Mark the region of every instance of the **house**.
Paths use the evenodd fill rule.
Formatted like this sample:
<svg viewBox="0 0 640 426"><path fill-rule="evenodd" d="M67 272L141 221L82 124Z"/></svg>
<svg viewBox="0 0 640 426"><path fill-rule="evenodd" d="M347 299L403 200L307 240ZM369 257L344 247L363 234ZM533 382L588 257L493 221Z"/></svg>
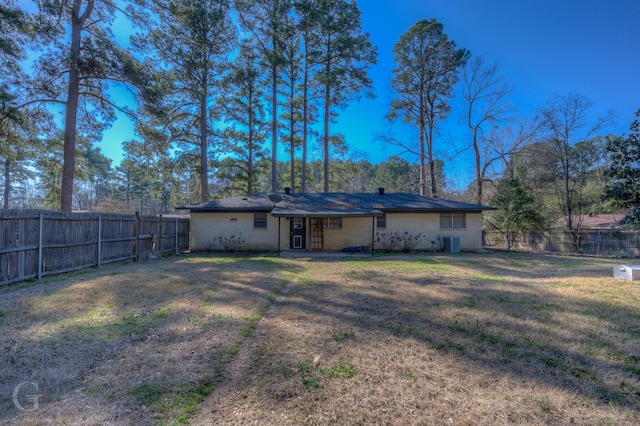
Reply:
<svg viewBox="0 0 640 426"><path fill-rule="evenodd" d="M582 215L574 216L573 221L576 226L582 229L590 229L594 230L603 229L611 229L620 228L624 222L625 217L628 216L624 213L612 214L600 214L590 213L587 215ZM566 224L566 217L565 222Z"/></svg>
<svg viewBox="0 0 640 426"><path fill-rule="evenodd" d="M482 248L483 211L494 209L486 206L402 193L385 193L382 187L375 193L293 193L287 188L283 194L264 193L222 199L181 207L190 211L191 219L191 250L223 249L220 244L223 239L237 238L242 241L238 249L256 251L306 250L311 251L337 251L348 247L375 246L378 234L400 232L423 236L416 250L427 250L432 248L432 240L437 242L439 236L459 237L460 250L477 250Z"/></svg>
<svg viewBox="0 0 640 426"><path fill-rule="evenodd" d="M623 212L625 211L612 214L606 214L590 213L583 215L572 215L572 224L575 230L579 230L583 231L590 230L600 230L625 229L625 219L633 213L630 211ZM567 216L562 216L550 224L550 228L564 230L567 226Z"/></svg>

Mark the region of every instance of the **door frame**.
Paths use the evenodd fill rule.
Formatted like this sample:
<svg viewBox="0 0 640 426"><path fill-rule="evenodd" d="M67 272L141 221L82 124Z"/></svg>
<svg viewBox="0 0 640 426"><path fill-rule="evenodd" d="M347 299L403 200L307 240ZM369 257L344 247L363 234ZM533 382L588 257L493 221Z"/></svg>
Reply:
<svg viewBox="0 0 640 426"><path fill-rule="evenodd" d="M290 249L295 250L306 250L306 218L302 217L291 217L290 220Z"/></svg>
<svg viewBox="0 0 640 426"><path fill-rule="evenodd" d="M309 228L310 246L310 251L324 251L324 239L323 218L310 218Z"/></svg>

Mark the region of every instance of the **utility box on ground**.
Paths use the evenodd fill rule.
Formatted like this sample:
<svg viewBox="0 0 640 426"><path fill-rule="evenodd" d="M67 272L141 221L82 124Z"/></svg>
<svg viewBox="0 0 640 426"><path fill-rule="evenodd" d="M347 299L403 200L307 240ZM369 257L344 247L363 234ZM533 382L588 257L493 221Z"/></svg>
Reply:
<svg viewBox="0 0 640 426"><path fill-rule="evenodd" d="M617 279L623 279L633 281L640 280L640 265L618 265L613 268L613 277Z"/></svg>
<svg viewBox="0 0 640 426"><path fill-rule="evenodd" d="M444 252L453 253L459 253L460 251L460 237L454 236L443 236L443 248Z"/></svg>

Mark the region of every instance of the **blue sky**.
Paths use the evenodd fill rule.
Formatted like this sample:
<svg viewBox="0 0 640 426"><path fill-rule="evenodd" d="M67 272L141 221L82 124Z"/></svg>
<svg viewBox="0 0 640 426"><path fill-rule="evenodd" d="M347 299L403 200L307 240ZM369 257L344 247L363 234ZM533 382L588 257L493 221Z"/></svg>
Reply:
<svg viewBox="0 0 640 426"><path fill-rule="evenodd" d="M372 68L370 75L374 82L375 100L363 99L342 111L332 131L343 133L355 157L378 163L399 152L399 148L374 142L375 133L389 129L385 119L391 97L389 86L393 64L392 48L401 35L420 19L435 19L444 24L444 31L459 47L469 49L473 55L485 55L489 62L499 62L502 74L515 88L511 101L523 116L534 114L536 109L557 94L576 92L593 100L593 114L614 110L617 116L616 123L605 130L615 134L627 133L635 111L640 109L640 1L636 0L407 0L357 0L361 10L364 30L370 34L372 42L379 47L378 65ZM443 123L441 147L454 143L458 148L465 145L467 134L463 123L459 121L461 114L461 100L458 96L452 100L453 109L447 122ZM447 162L446 172L451 186L461 188L470 182L467 153L453 157L444 149L440 157ZM100 145L104 153L119 161L121 141L133 139L132 126L123 119L110 130ZM412 138L416 133L399 123L392 127L401 137ZM279 158L287 158L279 152Z"/></svg>

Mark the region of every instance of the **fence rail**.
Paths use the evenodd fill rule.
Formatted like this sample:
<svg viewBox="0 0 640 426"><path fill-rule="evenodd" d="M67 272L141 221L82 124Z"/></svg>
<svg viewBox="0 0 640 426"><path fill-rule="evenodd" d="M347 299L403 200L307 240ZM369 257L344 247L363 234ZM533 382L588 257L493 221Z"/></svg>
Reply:
<svg viewBox="0 0 640 426"><path fill-rule="evenodd" d="M600 256L625 256L640 257L640 231L604 229L602 230L585 230L573 231L563 230L541 231L528 231L511 234L510 243L510 248L554 252L588 254ZM485 247L493 248L506 249L508 245L506 235L497 231L483 231L483 243Z"/></svg>
<svg viewBox="0 0 640 426"><path fill-rule="evenodd" d="M72 214L44 211L1 211L0 216L0 285L76 270L129 259L145 260L151 256L172 252L178 253L189 249L189 220L185 218L172 218L92 213Z"/></svg>

